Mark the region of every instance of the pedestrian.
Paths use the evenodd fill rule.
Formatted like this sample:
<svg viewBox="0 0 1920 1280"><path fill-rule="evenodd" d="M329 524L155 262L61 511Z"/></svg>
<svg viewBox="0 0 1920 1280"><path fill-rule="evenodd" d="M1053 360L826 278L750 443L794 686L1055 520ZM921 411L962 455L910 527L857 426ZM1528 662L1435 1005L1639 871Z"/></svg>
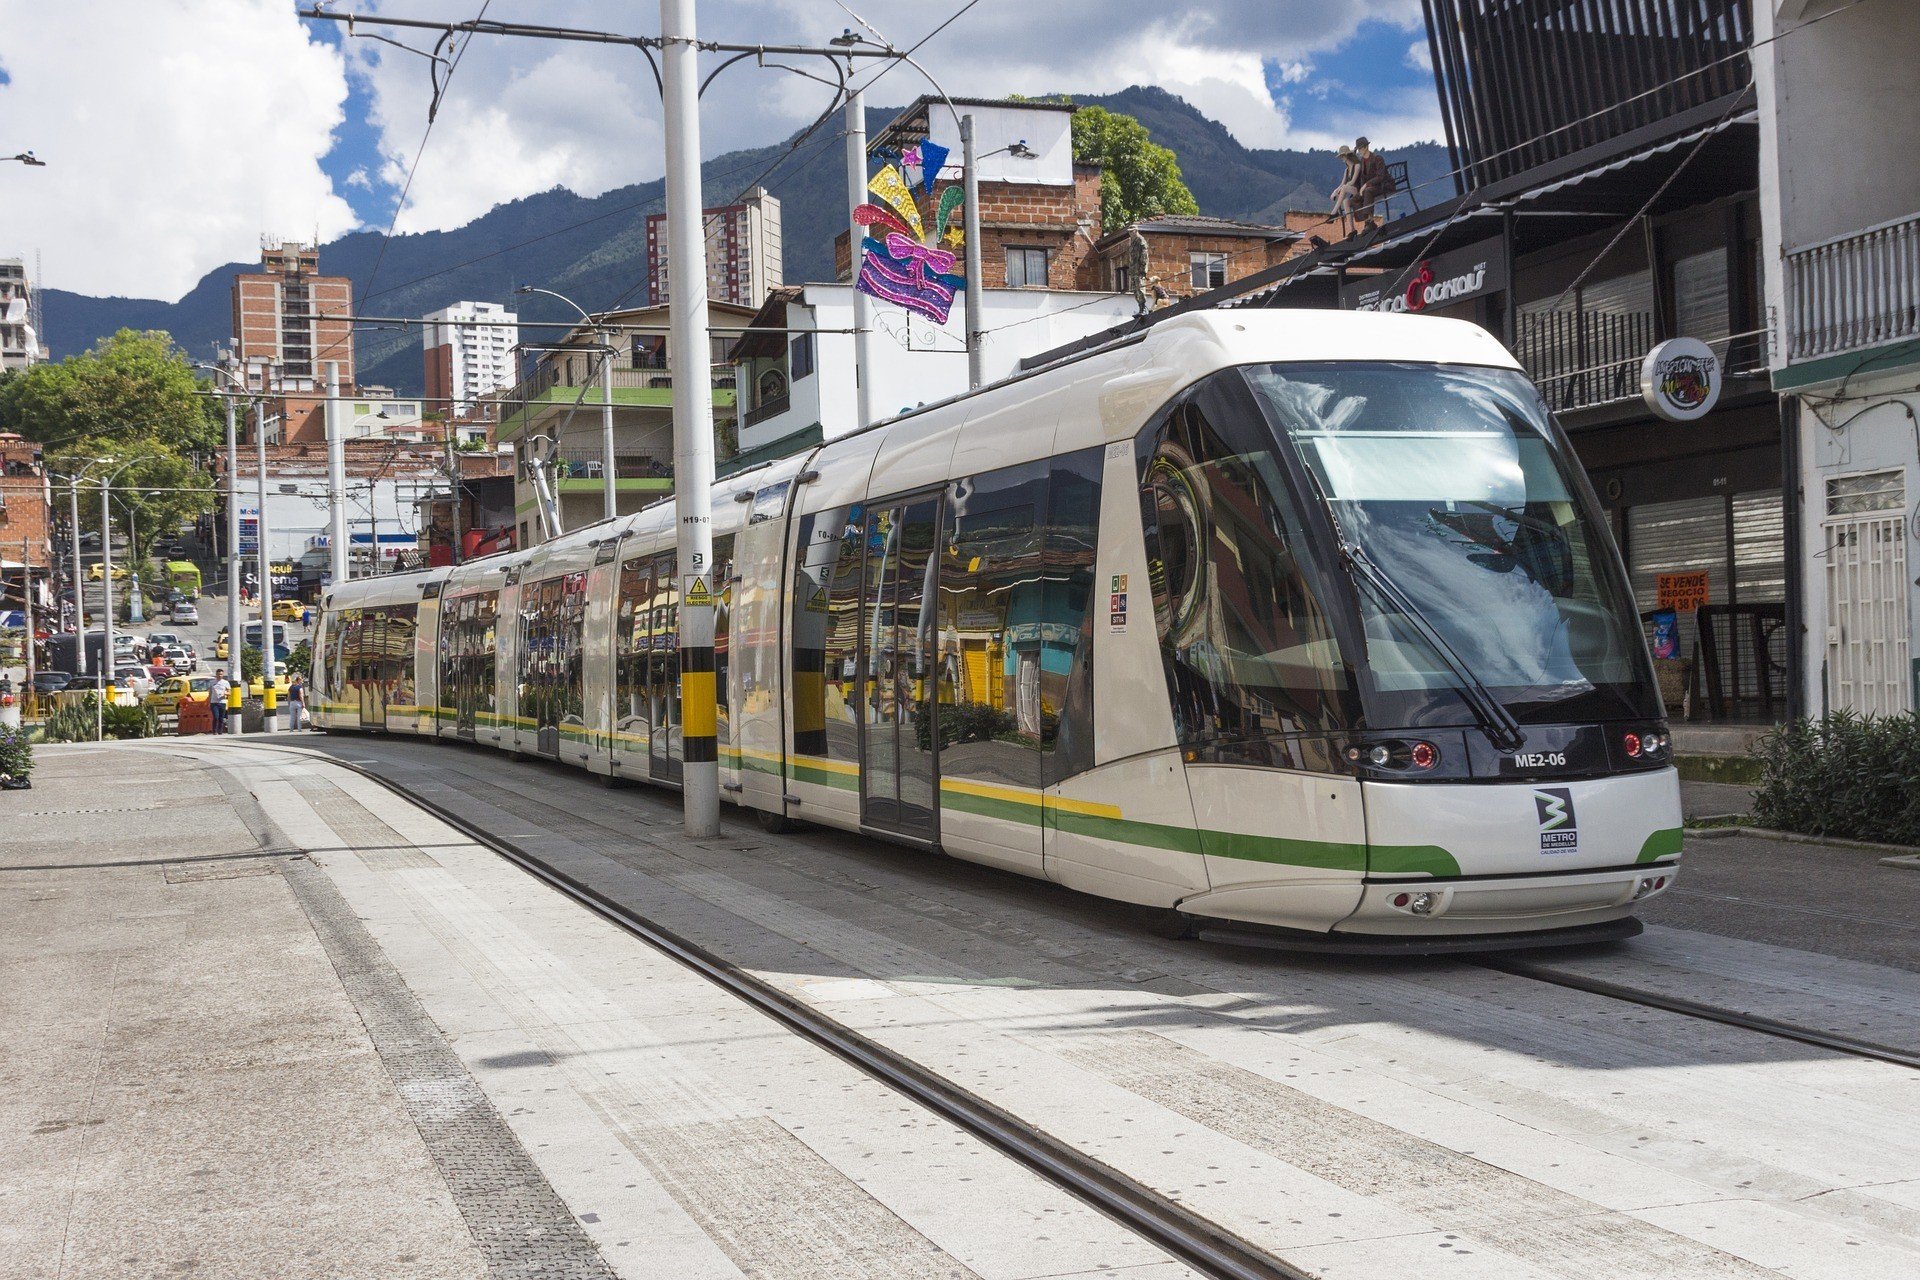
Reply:
<svg viewBox="0 0 1920 1280"><path fill-rule="evenodd" d="M216 677L209 690L214 734L219 735L226 733L228 713L228 701L232 687L228 681L226 671L222 669L216 672Z"/></svg>
<svg viewBox="0 0 1920 1280"><path fill-rule="evenodd" d="M296 730L305 727L305 709L304 702L305 684L302 676L297 672L292 676L288 689L288 695L290 728Z"/></svg>
<svg viewBox="0 0 1920 1280"><path fill-rule="evenodd" d="M312 610L310 606L303 606L302 611L302 624L304 629L310 629L312 624Z"/></svg>
<svg viewBox="0 0 1920 1280"><path fill-rule="evenodd" d="M1338 148L1337 155L1343 166L1343 177L1330 194L1331 210L1345 224L1349 221L1360 190L1357 176L1358 162L1353 147L1344 144Z"/></svg>

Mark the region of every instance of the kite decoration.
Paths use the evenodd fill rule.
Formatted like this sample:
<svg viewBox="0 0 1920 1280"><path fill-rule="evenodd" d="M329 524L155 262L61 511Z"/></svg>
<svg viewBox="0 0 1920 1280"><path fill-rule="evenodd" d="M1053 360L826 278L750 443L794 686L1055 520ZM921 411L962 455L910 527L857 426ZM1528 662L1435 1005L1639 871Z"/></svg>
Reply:
<svg viewBox="0 0 1920 1280"><path fill-rule="evenodd" d="M955 273L958 249L963 239L958 228L949 225L955 207L962 202L958 187L943 192L930 241L915 197L899 168L889 165L873 176L868 188L878 200L857 206L853 221L869 229L861 244L862 257L855 286L862 292L898 305L942 325L947 321L955 294L965 287L964 278Z"/></svg>

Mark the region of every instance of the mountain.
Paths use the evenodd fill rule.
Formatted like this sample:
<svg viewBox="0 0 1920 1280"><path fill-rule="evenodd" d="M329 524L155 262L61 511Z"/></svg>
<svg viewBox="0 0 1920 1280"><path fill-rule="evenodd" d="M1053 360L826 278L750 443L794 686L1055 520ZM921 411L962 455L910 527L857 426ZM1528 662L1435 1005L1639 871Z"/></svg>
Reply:
<svg viewBox="0 0 1920 1280"><path fill-rule="evenodd" d="M354 280L357 310L364 316L416 317L463 298L514 303L525 321L563 321L573 314L560 303L540 296L513 297L514 286L530 282L570 295L590 310L644 302L644 217L663 208L663 182L655 180L584 198L561 187L500 205L460 229L394 237L383 253L381 232L358 231L321 246L322 270ZM1135 116L1156 141L1176 151L1184 179L1207 215L1275 222L1285 208L1323 208L1340 171L1331 151L1250 150L1186 101L1157 87L1135 86L1108 96L1075 96L1073 101ZM782 202L786 276L791 282L832 278L832 239L844 226L844 173L837 131L829 126L810 139L725 154L702 166L708 204L724 203L780 161L766 185ZM57 358L74 353L122 327L167 330L198 359L231 333L231 277L256 263L232 263L212 271L179 301L85 296L51 288L40 291L45 334ZM418 331L397 327L358 330L359 380L419 395L423 379ZM1391 158L1408 162L1414 184L1443 176L1448 168L1443 146L1425 143L1394 151ZM899 114L897 108L869 110L869 130L876 130ZM1452 193L1437 185L1432 200Z"/></svg>

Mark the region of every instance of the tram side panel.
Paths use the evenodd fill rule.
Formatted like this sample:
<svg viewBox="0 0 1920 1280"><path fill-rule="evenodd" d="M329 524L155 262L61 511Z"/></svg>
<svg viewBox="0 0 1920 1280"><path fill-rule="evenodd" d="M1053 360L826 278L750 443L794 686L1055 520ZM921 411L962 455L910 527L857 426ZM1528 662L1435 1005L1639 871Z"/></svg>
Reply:
<svg viewBox="0 0 1920 1280"><path fill-rule="evenodd" d="M1075 889L1137 903L1167 906L1208 886L1206 870L1194 837L1194 814L1178 749L1155 633L1152 591L1142 527L1131 429L1125 438L1105 445L1093 609L1093 767L1065 777L1047 790L1045 865L1047 877Z"/></svg>
<svg viewBox="0 0 1920 1280"><path fill-rule="evenodd" d="M521 577L527 565L520 563L510 568L504 576L499 595L496 635L497 649L495 702L499 734L495 744L503 750L518 751L521 708L520 690L521 670L524 660L521 636L522 600Z"/></svg>
<svg viewBox="0 0 1920 1280"><path fill-rule="evenodd" d="M619 580L621 539L610 537L597 548L593 565L589 568L581 650L583 690L582 718L587 752L586 767L595 774L612 774L612 717L614 690L613 620Z"/></svg>
<svg viewBox="0 0 1920 1280"><path fill-rule="evenodd" d="M420 736L433 736L438 712L439 694L438 645L442 581L423 584L418 602L411 606L415 614L412 640L404 659L408 682L411 686L411 714L389 716L389 731Z"/></svg>

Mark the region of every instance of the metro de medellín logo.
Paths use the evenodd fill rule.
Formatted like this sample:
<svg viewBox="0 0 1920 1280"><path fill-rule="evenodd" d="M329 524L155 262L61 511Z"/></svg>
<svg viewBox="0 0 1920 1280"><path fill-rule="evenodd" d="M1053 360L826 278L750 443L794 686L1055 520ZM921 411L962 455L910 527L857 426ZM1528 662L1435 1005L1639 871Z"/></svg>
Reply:
<svg viewBox="0 0 1920 1280"><path fill-rule="evenodd" d="M1572 851L1577 847L1577 823L1570 788L1537 788L1531 792L1536 809L1541 851L1546 852Z"/></svg>

